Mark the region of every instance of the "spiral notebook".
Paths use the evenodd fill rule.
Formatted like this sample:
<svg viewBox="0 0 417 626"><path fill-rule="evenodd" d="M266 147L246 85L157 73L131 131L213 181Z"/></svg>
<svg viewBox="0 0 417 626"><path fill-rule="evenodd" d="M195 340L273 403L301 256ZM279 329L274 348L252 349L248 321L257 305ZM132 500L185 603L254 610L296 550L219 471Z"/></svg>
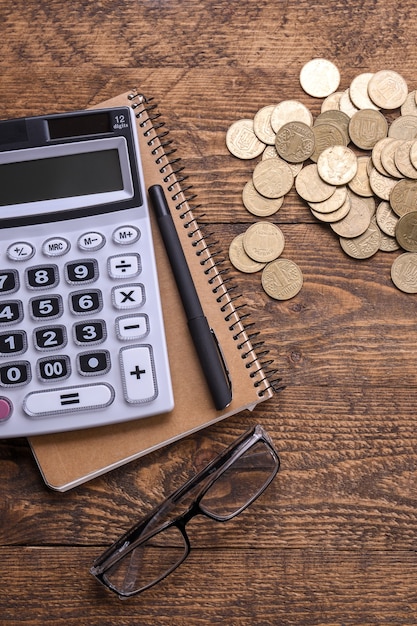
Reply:
<svg viewBox="0 0 417 626"><path fill-rule="evenodd" d="M158 228L153 220L152 227L174 395L175 406L172 412L153 417L120 424L78 431L31 437L29 442L45 483L54 490L65 491L104 473L245 409L253 409L258 403L271 397L274 390L279 389L279 379L273 380L275 373L271 368L271 361L265 361L267 354L253 329L243 304L235 305L235 292L231 295L228 271L213 252L213 242L204 235L199 225L194 195L175 152L167 130L156 105L140 93L124 93L92 108L110 107L131 104L136 115L146 188L156 183L163 186L183 249L205 314L216 335L228 368L232 384L233 402L223 411L215 410L188 329L182 305ZM263 349L259 359L252 344L256 336L256 350Z"/></svg>

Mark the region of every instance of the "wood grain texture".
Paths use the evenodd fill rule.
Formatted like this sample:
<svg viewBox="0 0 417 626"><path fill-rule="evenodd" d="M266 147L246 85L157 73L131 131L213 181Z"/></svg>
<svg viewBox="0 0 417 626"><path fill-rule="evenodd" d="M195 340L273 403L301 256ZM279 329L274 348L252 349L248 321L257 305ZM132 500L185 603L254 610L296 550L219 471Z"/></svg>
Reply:
<svg viewBox="0 0 417 626"><path fill-rule="evenodd" d="M303 93L298 79L301 66L313 57L328 57L339 66L343 90L358 73L388 68L401 72L411 90L416 89L415 44L417 37L417 8L412 0L397 5L387 0L283 0L201 0L83 1L63 3L57 0L0 0L0 97L2 118L84 108L135 87L156 99L198 198L202 219L221 252L219 256L260 335L287 389L252 412L248 411L66 493L56 494L45 487L25 440L0 440L0 556L2 563L1 624L104 626L171 626L221 624L229 626L410 625L417 623L417 428L417 356L416 297L400 293L390 281L390 266L397 253L377 255L363 262L346 257L329 227L317 222L293 189L272 221L280 225L286 238L285 255L300 264L306 281L298 297L286 302L274 302L262 291L259 274L243 275L232 268L226 255L231 240L256 220L242 206L241 193L256 164L231 157L225 145L225 131L234 120L253 116L260 107L287 99L299 99L317 116L321 102ZM255 421L261 423L273 437L281 457L281 473L262 497L238 518L224 525L197 518L189 527L193 549L186 563L161 585L132 601L121 602L102 589L88 573L92 561L105 547Z"/></svg>

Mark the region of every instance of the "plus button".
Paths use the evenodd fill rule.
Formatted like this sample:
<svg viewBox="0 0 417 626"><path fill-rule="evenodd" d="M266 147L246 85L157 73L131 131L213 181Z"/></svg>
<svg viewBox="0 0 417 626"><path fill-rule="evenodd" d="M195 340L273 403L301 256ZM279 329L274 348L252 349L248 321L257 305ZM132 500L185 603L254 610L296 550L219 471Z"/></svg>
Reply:
<svg viewBox="0 0 417 626"><path fill-rule="evenodd" d="M137 380L139 380L141 379L141 375L146 373L146 370L141 370L139 366L137 365L136 365L134 370L129 373L133 376L136 376Z"/></svg>

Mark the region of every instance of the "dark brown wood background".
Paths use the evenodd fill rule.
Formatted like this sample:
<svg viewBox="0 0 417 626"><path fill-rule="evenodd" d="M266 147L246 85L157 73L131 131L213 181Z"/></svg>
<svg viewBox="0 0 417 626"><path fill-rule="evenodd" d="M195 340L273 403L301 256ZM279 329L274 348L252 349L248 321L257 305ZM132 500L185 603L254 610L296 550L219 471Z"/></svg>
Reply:
<svg viewBox="0 0 417 626"><path fill-rule="evenodd" d="M417 624L417 412L417 296L402 294L390 283L390 265L397 254L379 254L361 263L344 255L329 228L317 223L293 190L274 219L286 236L285 255L300 264L306 282L299 296L287 302L274 302L262 292L259 275L233 275L287 388L253 412L238 416L62 495L45 488L25 439L0 441L0 624L173 626L221 624L226 626ZM214 234L220 240L226 267L228 244L255 219L242 208L241 191L255 164L232 158L225 148L225 131L234 120L253 116L260 107L287 99L300 99L317 115L321 102L303 94L298 79L301 66L313 57L324 56L339 65L344 89L358 73L389 68L401 72L412 91L417 87L417 9L414 0L317 0L80 0L0 0L0 101L2 118L88 107L136 86L157 100ZM187 562L165 582L134 600L122 602L100 587L88 572L90 565L101 550L193 472L201 456L208 457L257 421L270 432L281 455L282 469L271 487L254 506L232 522L223 525L199 519L190 524L190 534L194 548Z"/></svg>

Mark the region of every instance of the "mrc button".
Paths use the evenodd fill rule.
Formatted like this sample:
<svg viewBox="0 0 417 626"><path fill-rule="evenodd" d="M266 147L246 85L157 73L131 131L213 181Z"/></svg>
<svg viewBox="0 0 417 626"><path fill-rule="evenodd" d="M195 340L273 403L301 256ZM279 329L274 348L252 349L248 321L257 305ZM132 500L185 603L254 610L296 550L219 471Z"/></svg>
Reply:
<svg viewBox="0 0 417 626"><path fill-rule="evenodd" d="M42 247L42 252L47 256L60 256L65 254L69 251L70 247L70 243L65 238L59 237L48 238L43 244Z"/></svg>

